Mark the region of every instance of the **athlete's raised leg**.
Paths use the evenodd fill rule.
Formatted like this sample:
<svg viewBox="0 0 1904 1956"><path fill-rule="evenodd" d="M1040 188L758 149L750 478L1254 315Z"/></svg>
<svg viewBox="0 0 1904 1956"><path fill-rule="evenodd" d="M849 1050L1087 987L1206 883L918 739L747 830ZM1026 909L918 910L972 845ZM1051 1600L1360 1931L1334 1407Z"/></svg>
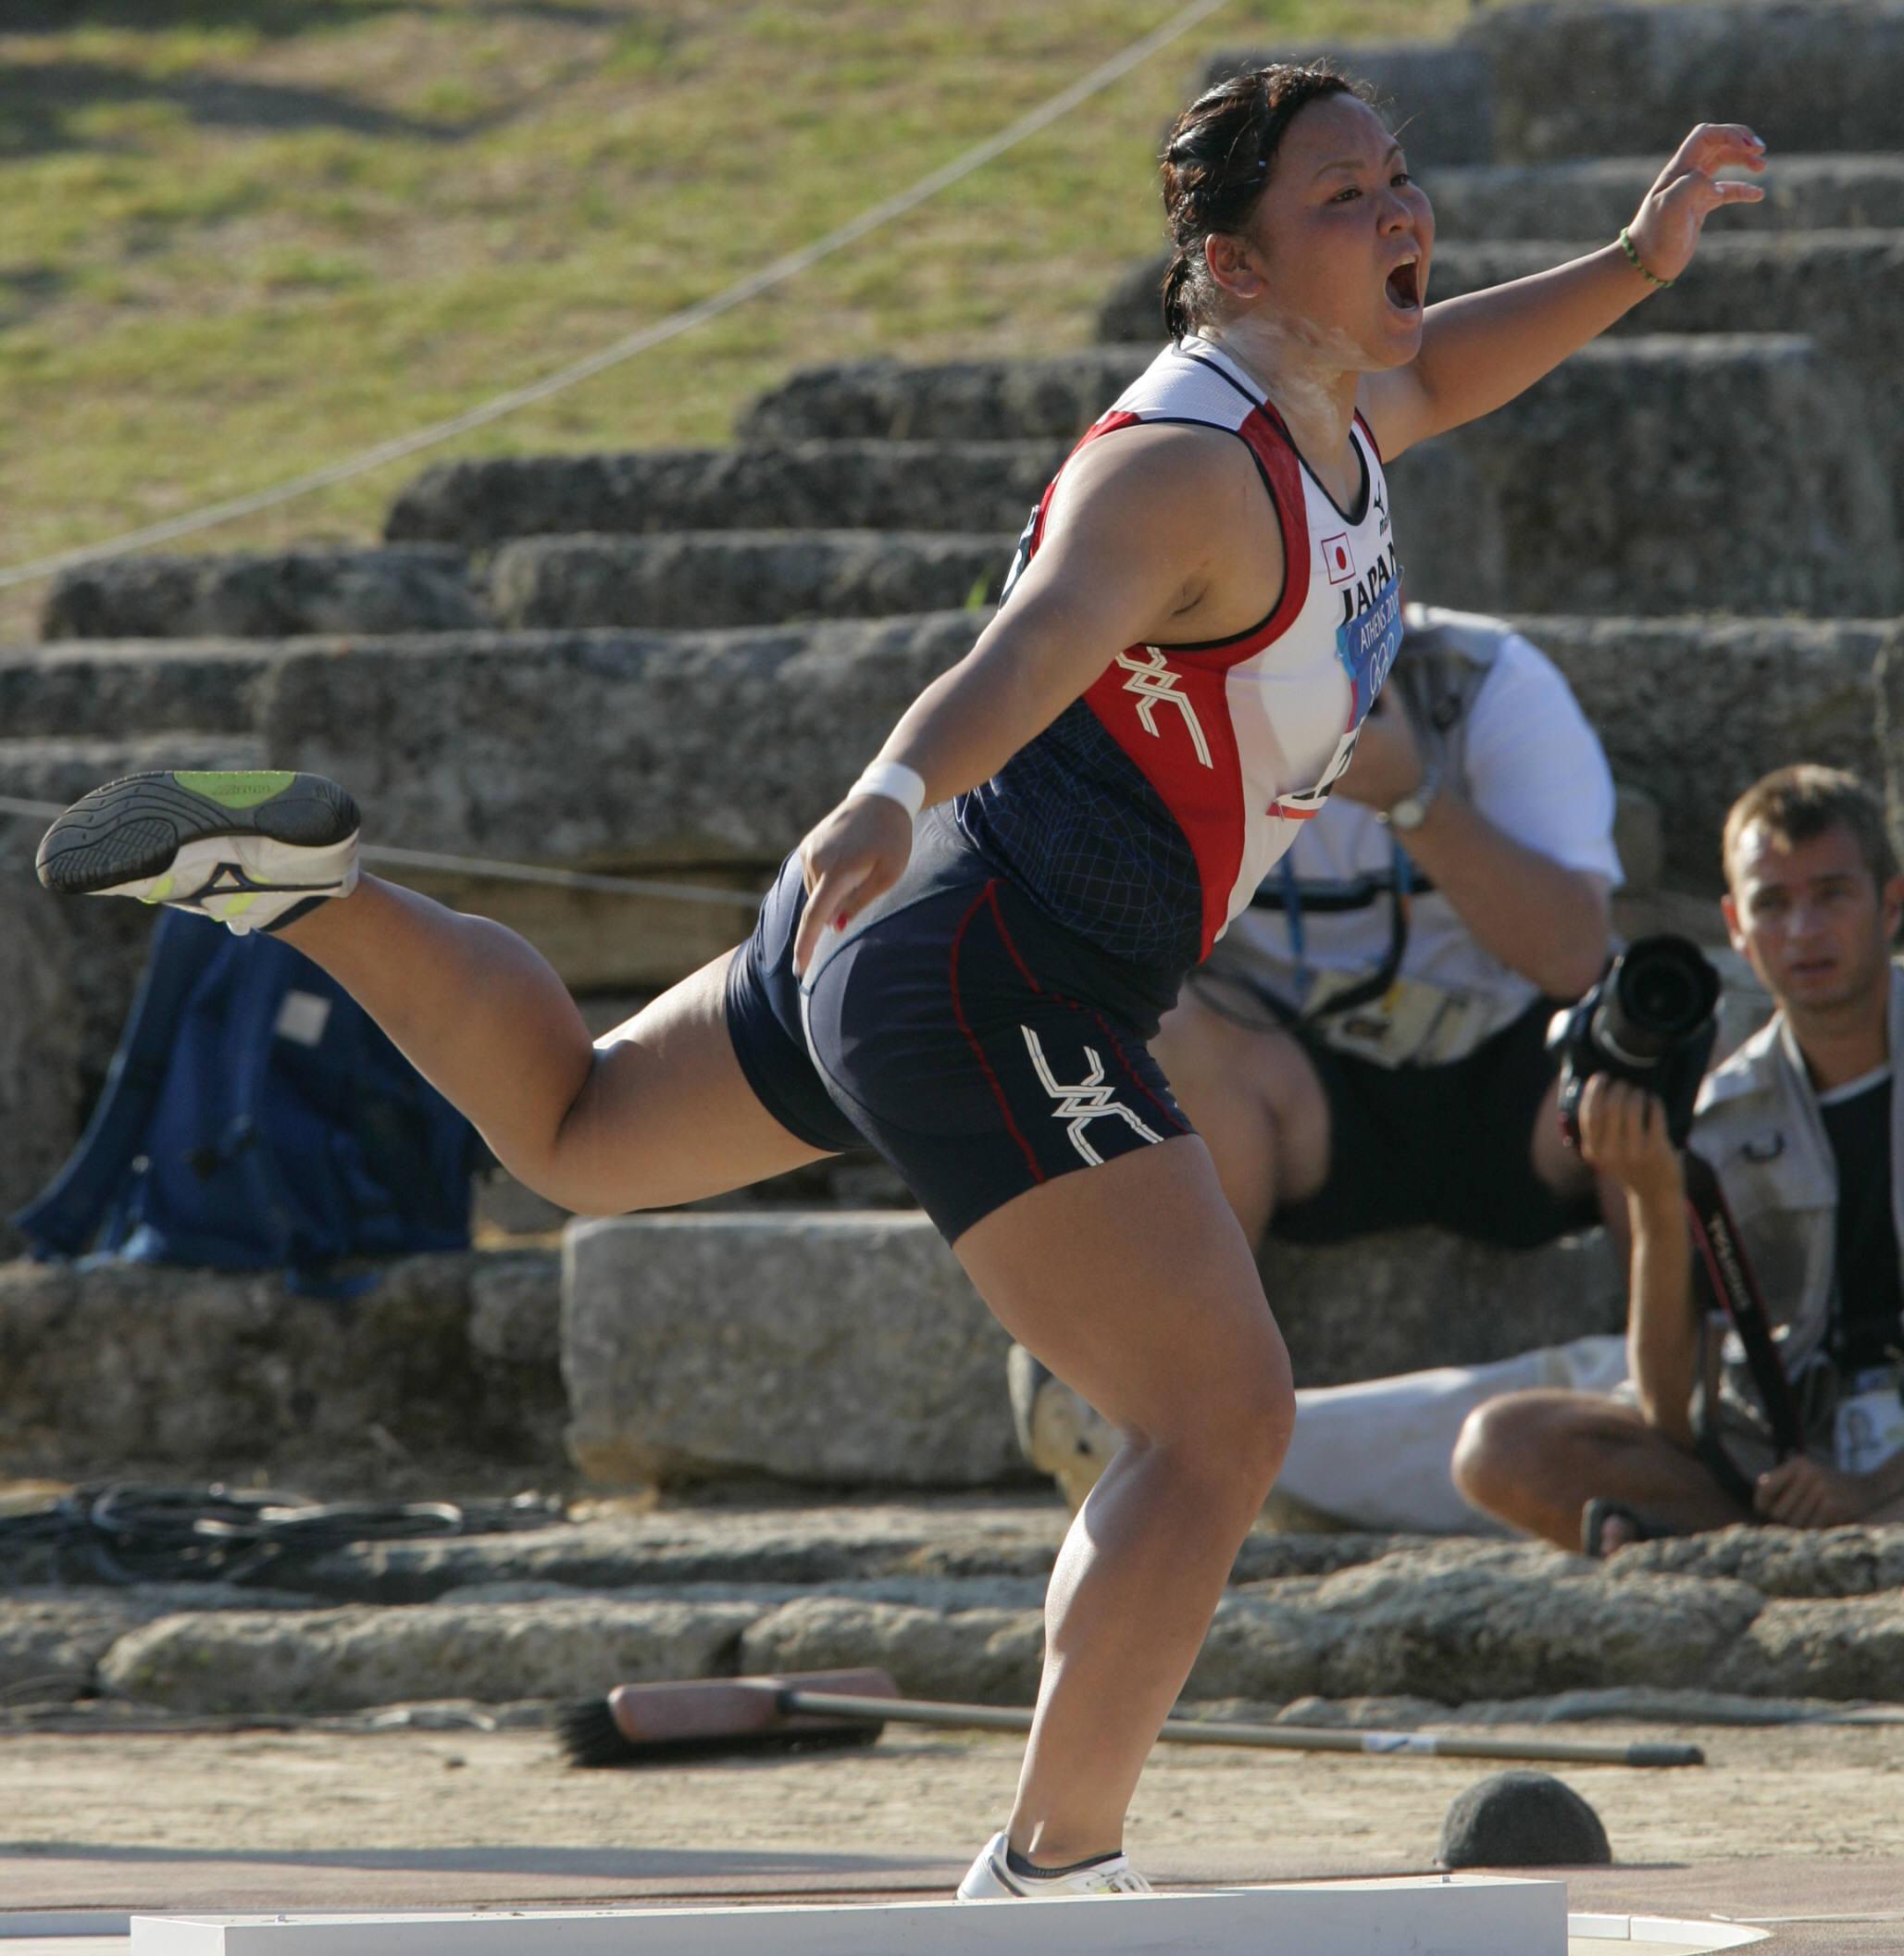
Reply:
<svg viewBox="0 0 1904 1956"><path fill-rule="evenodd" d="M1046 1667L1009 1835L1012 1847L1041 1865L1063 1865L1120 1848L1125 1811L1157 1732L1188 1675L1242 1540L1267 1494L1288 1446L1295 1409L1288 1359L1246 1243L1201 1139L1186 1135L1054 1179L1014 1200L965 1231L953 1247L1005 1328L1129 1436L1072 1522L1048 1592Z"/></svg>
<svg viewBox="0 0 1904 1956"><path fill-rule="evenodd" d="M341 981L426 1078L471 1119L505 1168L545 1198L579 1214L615 1214L700 1199L826 1157L782 1128L758 1099L736 1059L725 1019L724 989L730 951L679 983L596 1045L560 978L534 948L508 928L367 876L350 897L326 903L278 933Z"/></svg>
<svg viewBox="0 0 1904 1956"><path fill-rule="evenodd" d="M357 812L347 791L318 776L256 772L145 774L106 785L56 821L40 847L39 873L48 887L68 894L116 894L192 909L241 931L269 928L335 977L430 1081L474 1123L506 1168L548 1199L581 1213L609 1214L699 1199L825 1157L769 1114L741 1071L727 1025L723 984L730 953L665 994L597 1047L558 975L527 941L504 928L356 872Z"/></svg>

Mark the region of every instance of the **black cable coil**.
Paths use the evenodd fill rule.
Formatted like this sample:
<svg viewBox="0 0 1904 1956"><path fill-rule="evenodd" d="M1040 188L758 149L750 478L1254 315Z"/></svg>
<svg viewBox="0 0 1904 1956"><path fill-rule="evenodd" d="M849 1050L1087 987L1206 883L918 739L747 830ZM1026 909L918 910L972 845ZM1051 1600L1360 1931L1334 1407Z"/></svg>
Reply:
<svg viewBox="0 0 1904 1956"><path fill-rule="evenodd" d="M319 1502L278 1490L108 1482L79 1486L39 1509L0 1518L0 1573L29 1560L44 1571L40 1578L125 1584L178 1581L245 1583L283 1564L303 1561L354 1543L489 1533L544 1526L561 1518L559 1506L540 1496L476 1502Z"/></svg>

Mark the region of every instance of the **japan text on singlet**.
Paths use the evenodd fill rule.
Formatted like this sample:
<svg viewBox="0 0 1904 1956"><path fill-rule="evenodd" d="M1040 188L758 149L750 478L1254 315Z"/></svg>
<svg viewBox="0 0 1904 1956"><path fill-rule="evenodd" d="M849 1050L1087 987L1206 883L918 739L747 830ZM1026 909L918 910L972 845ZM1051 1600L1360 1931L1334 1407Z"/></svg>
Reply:
<svg viewBox="0 0 1904 1956"><path fill-rule="evenodd" d="M1136 644L1121 652L1089 689L988 781L957 800L955 814L965 837L1067 928L1113 954L1176 977L1203 958L1347 766L1363 719L1388 673L1402 636L1400 581L1386 482L1375 443L1359 414L1351 431L1363 472L1362 494L1350 510L1339 509L1301 461L1280 417L1238 365L1212 343L1193 337L1164 350L1078 443L1143 422L1199 423L1235 433L1252 454L1279 521L1288 571L1276 606L1255 629L1231 639L1193 644ZM1039 544L1055 477L1022 536L1002 602Z"/></svg>

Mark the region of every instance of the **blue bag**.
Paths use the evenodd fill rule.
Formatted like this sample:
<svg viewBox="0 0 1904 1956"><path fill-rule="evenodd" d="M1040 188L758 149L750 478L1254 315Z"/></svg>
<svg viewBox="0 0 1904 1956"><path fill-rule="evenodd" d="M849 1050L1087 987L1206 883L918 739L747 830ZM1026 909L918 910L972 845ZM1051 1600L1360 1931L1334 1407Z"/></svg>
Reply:
<svg viewBox="0 0 1904 1956"><path fill-rule="evenodd" d="M293 949L262 933L239 940L210 920L168 909L160 920L146 969L99 1103L74 1153L46 1192L14 1219L41 1257L109 1254L121 1259L228 1268L286 1268L309 1280L337 1260L467 1248L471 1179L482 1148L470 1124L428 1084L341 987Z"/></svg>

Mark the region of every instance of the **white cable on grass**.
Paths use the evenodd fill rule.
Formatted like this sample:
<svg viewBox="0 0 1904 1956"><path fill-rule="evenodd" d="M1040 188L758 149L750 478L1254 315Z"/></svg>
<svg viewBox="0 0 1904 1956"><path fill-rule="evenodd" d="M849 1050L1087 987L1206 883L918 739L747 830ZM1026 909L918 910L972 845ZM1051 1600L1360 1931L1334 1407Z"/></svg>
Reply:
<svg viewBox="0 0 1904 1956"><path fill-rule="evenodd" d="M1225 6L1229 0L1193 0L1169 21L989 139L812 243L779 258L710 298L693 304L583 359L454 416L275 485L89 545L0 569L0 590L38 580L69 567L202 531L352 479L500 419L696 328L805 271L838 251L900 218L1057 120Z"/></svg>
<svg viewBox="0 0 1904 1956"><path fill-rule="evenodd" d="M521 882L573 890L634 896L669 898L694 904L714 904L753 911L761 901L760 892L728 890L649 878L627 877L406 849L389 845L361 844L359 852L366 861L395 867L461 874L477 879ZM65 804L0 795L0 815L47 820L65 813Z"/></svg>

